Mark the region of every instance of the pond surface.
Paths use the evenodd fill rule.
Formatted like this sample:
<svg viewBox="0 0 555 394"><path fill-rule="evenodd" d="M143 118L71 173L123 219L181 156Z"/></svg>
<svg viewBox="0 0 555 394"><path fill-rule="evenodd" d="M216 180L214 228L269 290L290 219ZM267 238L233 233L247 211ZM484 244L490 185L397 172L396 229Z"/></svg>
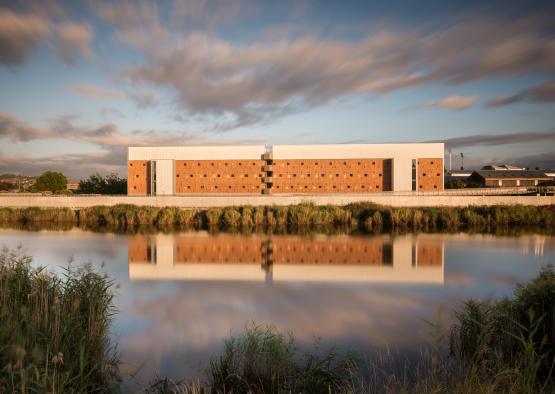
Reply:
<svg viewBox="0 0 555 394"><path fill-rule="evenodd" d="M21 244L25 252L34 257L34 263L58 272L70 262L75 265L89 261L95 269L104 271L119 284L116 294L116 306L119 312L114 318L112 333L124 363L123 372L128 376L139 371L127 384L139 386L157 376L166 376L177 380L201 378L210 357L222 350L224 340L253 322L271 325L294 334L299 346L310 348L318 338L321 345L369 354L375 349L391 348L409 357L431 341L430 330L424 320L436 321L439 315L446 326L452 322L452 310L469 298L499 297L511 294L517 282L525 282L534 277L545 263L555 263L555 238L541 235L514 237L498 237L489 235L445 234L338 236L251 235L211 234L204 232L146 235L124 235L88 232L74 229L69 231L38 231L0 230L0 245L14 247Z"/></svg>

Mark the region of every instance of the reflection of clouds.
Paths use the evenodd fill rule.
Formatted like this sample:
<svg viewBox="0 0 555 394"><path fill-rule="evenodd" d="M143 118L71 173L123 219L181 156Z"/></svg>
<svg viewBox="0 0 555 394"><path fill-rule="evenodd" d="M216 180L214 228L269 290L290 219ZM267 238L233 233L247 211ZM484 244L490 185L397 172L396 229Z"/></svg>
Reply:
<svg viewBox="0 0 555 394"><path fill-rule="evenodd" d="M121 339L120 346L125 360L135 360L139 362L144 355L148 355L150 373L156 372L178 353L192 354L206 355L217 350L232 331L240 332L248 322L253 321L262 324L271 324L281 330L293 332L300 345L310 346L317 336L329 343L341 343L346 341L363 347L380 346L385 342L403 348L410 348L426 339L426 335L416 330L407 335L407 327L414 327L416 316L433 318L436 303L431 297L400 293L385 287L354 287L266 285L262 284L195 283L191 285L181 285L173 295L136 301L126 313L128 318L139 318L146 315L151 316L151 324L143 331ZM181 366L163 371L177 378L194 371L194 365L185 368Z"/></svg>

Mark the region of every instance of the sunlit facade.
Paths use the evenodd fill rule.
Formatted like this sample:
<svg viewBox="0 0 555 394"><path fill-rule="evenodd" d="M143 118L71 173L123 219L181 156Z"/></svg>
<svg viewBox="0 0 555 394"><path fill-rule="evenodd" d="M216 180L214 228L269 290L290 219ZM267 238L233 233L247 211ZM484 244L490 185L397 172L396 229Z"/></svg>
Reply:
<svg viewBox="0 0 555 394"><path fill-rule="evenodd" d="M424 143L420 144L355 144L321 145L227 146L136 147L128 147L128 195L173 195L239 193L245 194L350 193L371 193L397 191L443 191L444 177L443 156L445 147L440 143Z"/></svg>

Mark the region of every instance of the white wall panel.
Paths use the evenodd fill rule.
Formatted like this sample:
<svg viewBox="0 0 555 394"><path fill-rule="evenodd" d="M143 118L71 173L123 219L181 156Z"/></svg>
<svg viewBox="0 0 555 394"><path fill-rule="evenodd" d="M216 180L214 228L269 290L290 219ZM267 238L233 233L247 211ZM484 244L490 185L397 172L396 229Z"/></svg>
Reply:
<svg viewBox="0 0 555 394"><path fill-rule="evenodd" d="M179 160L259 160L264 153L265 149L264 145L244 145L240 146L190 146L168 147L128 147L128 160L160 160L164 159Z"/></svg>
<svg viewBox="0 0 555 394"><path fill-rule="evenodd" d="M174 160L156 160L156 195L174 195Z"/></svg>

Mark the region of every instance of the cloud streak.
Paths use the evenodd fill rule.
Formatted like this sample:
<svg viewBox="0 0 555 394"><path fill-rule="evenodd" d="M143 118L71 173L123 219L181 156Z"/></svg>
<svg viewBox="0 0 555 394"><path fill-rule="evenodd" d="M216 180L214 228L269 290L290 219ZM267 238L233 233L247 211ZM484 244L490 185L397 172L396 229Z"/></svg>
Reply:
<svg viewBox="0 0 555 394"><path fill-rule="evenodd" d="M545 82L524 90L514 95L508 96L496 97L488 101L486 105L488 107L496 107L508 105L521 102L543 102L548 103L555 102L555 80Z"/></svg>
<svg viewBox="0 0 555 394"><path fill-rule="evenodd" d="M428 102L416 105L410 108L415 109L427 109L431 108L448 109L464 110L470 107L480 98L477 94L472 96L450 96L445 98L441 100Z"/></svg>
<svg viewBox="0 0 555 394"><path fill-rule="evenodd" d="M446 148L452 148L478 146L490 146L505 145L523 143L528 143L538 141L555 141L555 129L542 132L524 132L501 134L481 134L464 137L460 137L442 140L435 140L429 142L441 142L445 143Z"/></svg>

